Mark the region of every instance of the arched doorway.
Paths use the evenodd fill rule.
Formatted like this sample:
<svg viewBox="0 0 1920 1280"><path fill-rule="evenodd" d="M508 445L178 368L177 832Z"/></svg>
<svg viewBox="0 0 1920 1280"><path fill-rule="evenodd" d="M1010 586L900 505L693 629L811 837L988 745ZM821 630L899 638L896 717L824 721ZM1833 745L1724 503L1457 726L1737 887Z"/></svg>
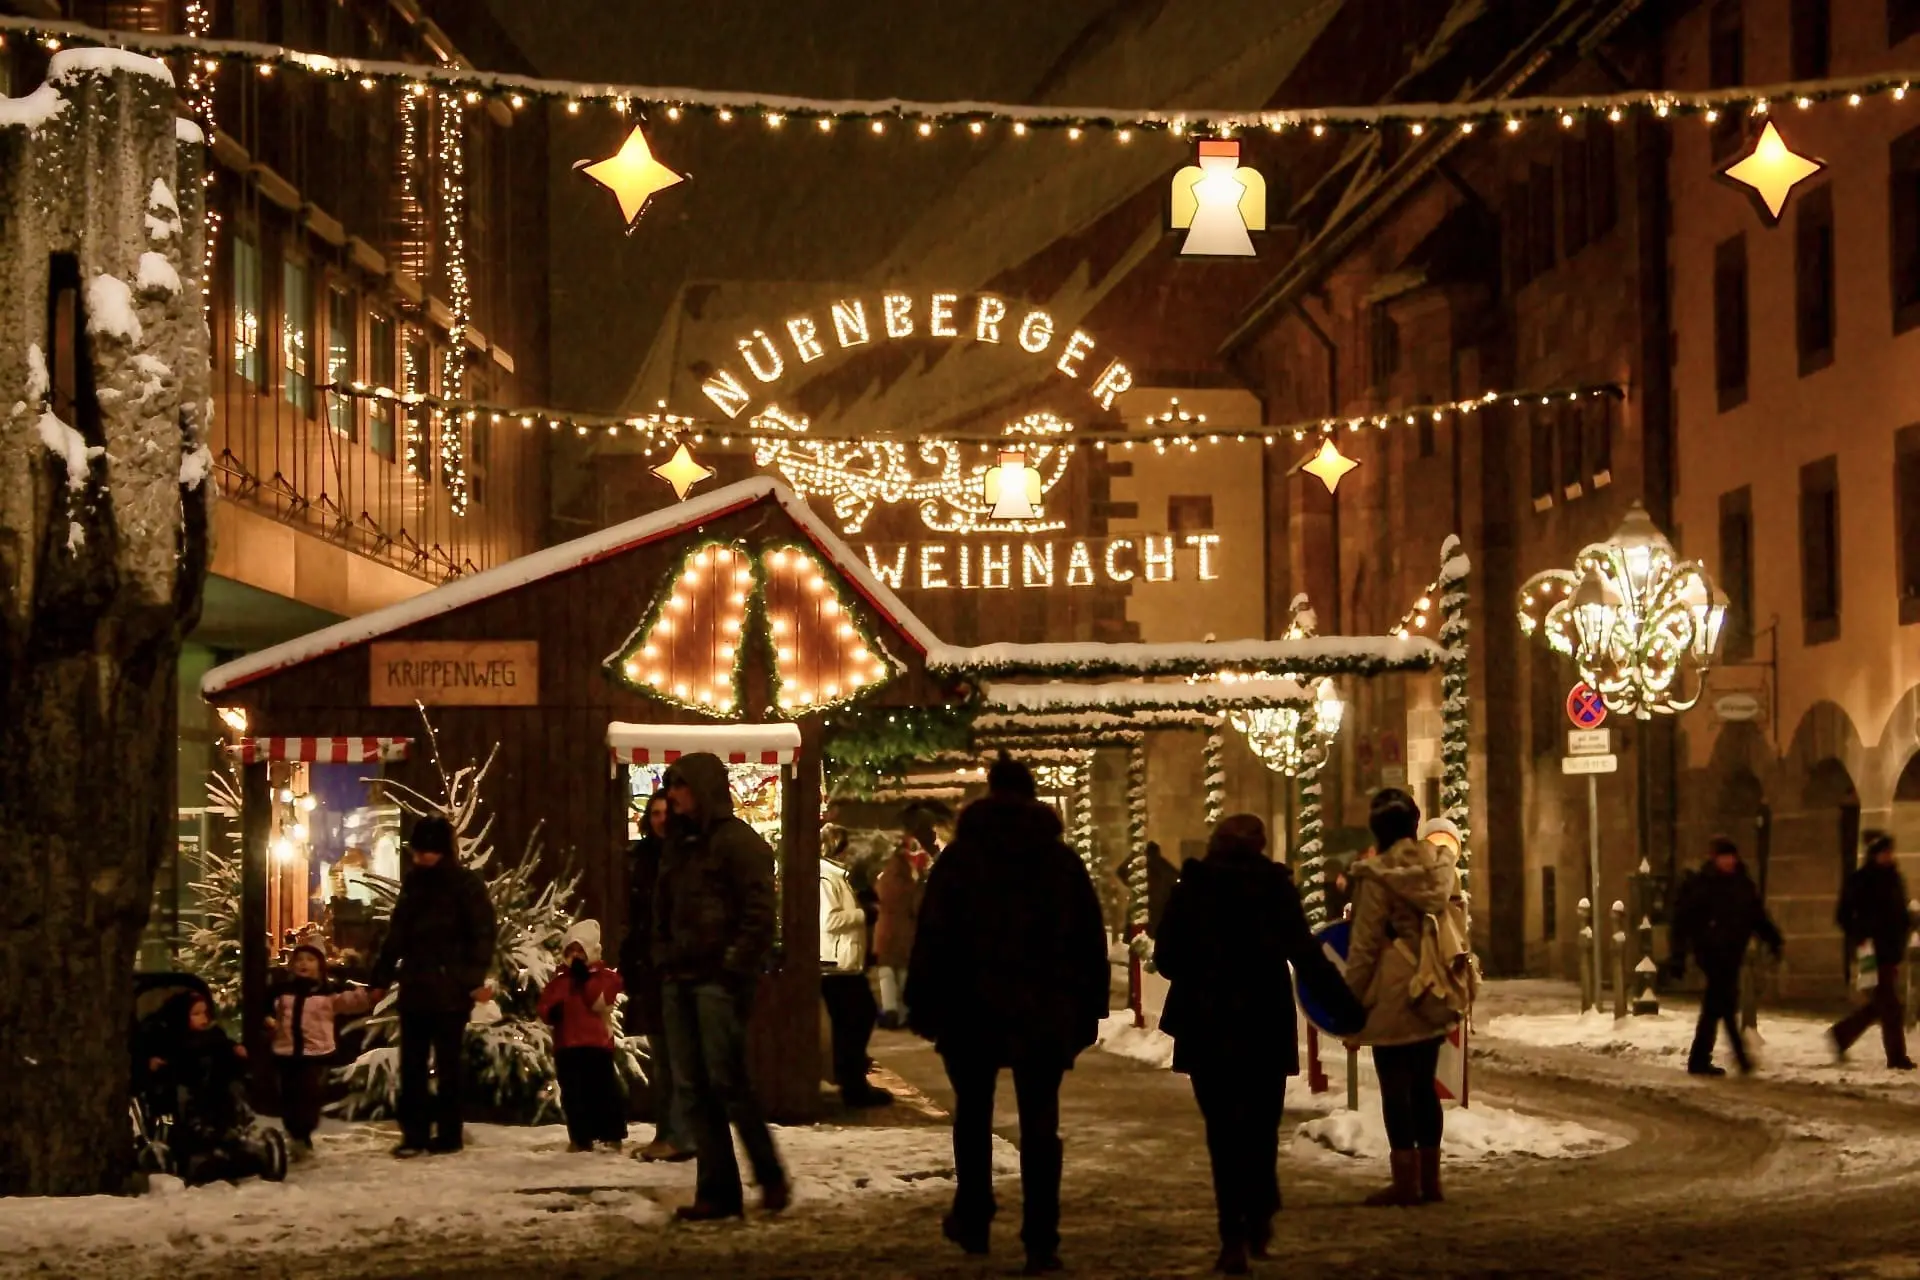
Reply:
<svg viewBox="0 0 1920 1280"><path fill-rule="evenodd" d="M1839 760L1829 757L1817 763L1809 773L1803 796L1803 807L1812 818L1826 820L1832 869L1830 883L1835 902L1847 877L1856 866L1860 832L1860 802L1852 780L1846 768ZM1841 970L1844 974L1849 956L1843 937L1839 943ZM1813 830L1818 840L1818 827Z"/></svg>

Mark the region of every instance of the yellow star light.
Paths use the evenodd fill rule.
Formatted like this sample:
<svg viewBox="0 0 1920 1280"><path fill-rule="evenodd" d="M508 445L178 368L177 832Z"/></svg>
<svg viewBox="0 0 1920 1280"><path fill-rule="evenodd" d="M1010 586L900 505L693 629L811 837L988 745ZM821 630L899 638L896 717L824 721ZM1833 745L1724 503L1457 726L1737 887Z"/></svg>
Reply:
<svg viewBox="0 0 1920 1280"><path fill-rule="evenodd" d="M630 226L637 220L651 196L683 181L684 177L655 159L641 129L636 125L616 155L597 162L579 161L574 167L615 193L626 221Z"/></svg>
<svg viewBox="0 0 1920 1280"><path fill-rule="evenodd" d="M1768 120L1761 135L1749 152L1722 170L1720 175L1723 179L1747 188L1768 225L1777 224L1794 188L1825 168L1823 162L1794 152L1787 146L1775 125Z"/></svg>
<svg viewBox="0 0 1920 1280"><path fill-rule="evenodd" d="M714 468L699 463L692 455L687 445L681 441L669 462L651 469L653 473L669 483L673 488L678 499L684 501L689 491L697 484L715 475Z"/></svg>
<svg viewBox="0 0 1920 1280"><path fill-rule="evenodd" d="M1340 453L1331 439L1327 437L1313 457L1301 465L1300 469L1320 480L1326 487L1329 493L1335 492L1341 479L1360 464Z"/></svg>

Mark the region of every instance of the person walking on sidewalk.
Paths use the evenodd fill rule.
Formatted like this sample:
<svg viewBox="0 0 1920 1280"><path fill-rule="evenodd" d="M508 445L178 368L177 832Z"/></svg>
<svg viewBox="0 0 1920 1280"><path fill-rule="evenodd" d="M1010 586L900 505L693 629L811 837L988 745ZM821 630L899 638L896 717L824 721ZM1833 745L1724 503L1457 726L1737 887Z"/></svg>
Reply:
<svg viewBox="0 0 1920 1280"><path fill-rule="evenodd" d="M400 1084L397 1110L403 1139L393 1152L400 1158L459 1151L463 1145L462 1098L465 1030L476 1002L493 999L487 978L494 960L497 924L487 886L476 873L460 864L455 833L444 816L420 817L408 838L412 866L404 878L371 979L378 1000L397 977L400 1032Z"/></svg>
<svg viewBox="0 0 1920 1280"><path fill-rule="evenodd" d="M1865 834L1866 861L1847 878L1836 917L1849 943L1854 948L1872 947L1875 981L1868 1001L1830 1029L1837 1055L1840 1059L1876 1020L1880 1023L1887 1064L1892 1070L1915 1070L1905 1042L1904 1010L1900 978L1913 924L1904 880L1896 862L1894 837L1886 832L1872 831Z"/></svg>
<svg viewBox="0 0 1920 1280"><path fill-rule="evenodd" d="M1409 1206L1441 1200L1440 1155L1444 1118L1435 1080L1441 1045L1459 1014L1431 993L1415 997L1414 990L1424 987L1427 917L1444 917L1460 889L1454 854L1443 846L1415 839L1421 821L1418 807L1408 793L1390 787L1373 796L1368 822L1379 854L1356 861L1350 868L1353 896L1345 982L1367 1010L1366 1026L1355 1041L1372 1047L1390 1150L1392 1185L1366 1198L1367 1206Z"/></svg>
<svg viewBox="0 0 1920 1280"><path fill-rule="evenodd" d="M1059 1129L1059 1093L1064 1072L1094 1040L1108 1006L1109 976L1106 936L1100 906L1085 866L1065 842L1059 814L1037 800L1032 772L1003 752L988 774L988 794L961 811L955 839L932 868L911 960L907 1005L911 1030L936 1043L955 1095L953 1138L957 1190L942 1232L968 1253L986 1254L996 1205L992 1182L993 1101L999 1071L1011 1067L1019 1115L1023 1215L1022 1236L1029 1275L1059 1270L1059 1200L1063 1153Z"/></svg>
<svg viewBox="0 0 1920 1280"><path fill-rule="evenodd" d="M1287 971L1290 962L1302 983L1357 1031L1367 1017L1309 927L1287 868L1266 856L1267 834L1258 816L1243 814L1226 818L1213 832L1204 859L1187 861L1167 901L1154 951L1155 968L1171 984L1159 1026L1176 1041L1172 1070L1188 1075L1203 1116L1213 1178L1221 1246L1215 1269L1230 1275L1247 1274L1249 1257L1265 1258L1282 1198L1277 1179L1278 1132L1287 1077L1299 1074L1294 993Z"/></svg>
<svg viewBox="0 0 1920 1280"><path fill-rule="evenodd" d="M776 905L773 855L764 838L735 814L726 764L709 752L683 755L667 773L667 792L672 815L655 900L653 955L664 981L663 1002L676 1083L692 1089L698 1142L696 1201L675 1211L682 1221L699 1221L743 1216L743 1193L731 1130L737 1127L768 1213L778 1213L790 1202L790 1184L747 1073L746 1038L756 987L774 940Z"/></svg>
<svg viewBox="0 0 1920 1280"><path fill-rule="evenodd" d="M628 916L619 956L619 972L628 994L624 1026L629 1035L644 1034L648 1040L649 1058L647 1066L649 1109L654 1125L654 1139L634 1153L638 1160L677 1162L693 1159L697 1148L691 1090L675 1078L669 1031L663 1013L662 979L652 960L653 914L662 857L668 837L669 803L664 789L649 797L641 836L628 847Z"/></svg>
<svg viewBox="0 0 1920 1280"><path fill-rule="evenodd" d="M820 863L820 922L821 989L831 1028L833 1078L847 1107L883 1106L894 1101L891 1093L868 1082L868 1051L878 1009L865 971L868 953L866 916L850 882L847 870L831 857L823 856Z"/></svg>
<svg viewBox="0 0 1920 1280"><path fill-rule="evenodd" d="M1687 1064L1690 1075L1724 1077L1725 1070L1713 1064L1713 1054L1719 1025L1725 1025L1739 1069L1745 1074L1753 1069L1739 1027L1740 975L1750 943L1756 935L1771 949L1777 961L1783 950L1783 938L1766 911L1757 889L1740 856L1737 844L1725 836L1716 836L1709 842L1709 856L1704 865L1685 880L1677 897L1671 924L1669 965L1676 977L1682 975L1690 952L1707 978L1697 1028Z"/></svg>
<svg viewBox="0 0 1920 1280"><path fill-rule="evenodd" d="M879 1025L892 1031L906 1024L908 1007L905 994L925 885L914 861L914 838L904 833L881 869L875 884L878 900L878 917L874 933L874 948L877 958L881 1011Z"/></svg>

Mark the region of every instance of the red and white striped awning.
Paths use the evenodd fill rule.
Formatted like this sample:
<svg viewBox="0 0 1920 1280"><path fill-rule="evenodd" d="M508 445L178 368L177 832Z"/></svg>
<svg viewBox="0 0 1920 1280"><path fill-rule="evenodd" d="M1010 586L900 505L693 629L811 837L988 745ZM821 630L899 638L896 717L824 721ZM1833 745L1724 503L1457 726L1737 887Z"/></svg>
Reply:
<svg viewBox="0 0 1920 1280"><path fill-rule="evenodd" d="M684 755L706 751L731 764L786 765L794 762L802 742L799 727L791 723L698 725L634 724L614 721L608 725L607 741L614 762L625 764L669 764Z"/></svg>
<svg viewBox="0 0 1920 1280"><path fill-rule="evenodd" d="M243 738L228 749L242 765L273 761L337 764L354 764L404 760L407 756L412 739L405 737L338 736L334 737L275 737Z"/></svg>

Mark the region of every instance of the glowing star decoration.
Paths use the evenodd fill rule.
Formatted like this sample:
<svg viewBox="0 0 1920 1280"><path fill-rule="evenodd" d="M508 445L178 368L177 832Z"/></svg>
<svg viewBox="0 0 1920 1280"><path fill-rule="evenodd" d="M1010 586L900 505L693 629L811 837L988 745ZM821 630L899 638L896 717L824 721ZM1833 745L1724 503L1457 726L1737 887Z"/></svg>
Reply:
<svg viewBox="0 0 1920 1280"><path fill-rule="evenodd" d="M618 198L623 216L629 229L635 224L652 196L684 181L684 176L673 171L654 157L641 129L636 126L616 154L599 162L579 161L574 167L613 192Z"/></svg>
<svg viewBox="0 0 1920 1280"><path fill-rule="evenodd" d="M692 488L699 483L716 475L715 469L700 463L693 457L686 443L682 440L668 462L651 469L653 474L668 482L673 488L678 500L684 501Z"/></svg>
<svg viewBox="0 0 1920 1280"><path fill-rule="evenodd" d="M984 479L984 500L992 506L989 515L992 520L1028 520L1038 515L1043 493L1041 477L1028 467L1025 451L1020 450L999 452L997 465L986 472Z"/></svg>
<svg viewBox="0 0 1920 1280"><path fill-rule="evenodd" d="M1793 190L1826 167L1822 161L1795 153L1787 145L1774 124L1768 121L1754 146L1744 155L1720 170L1719 177L1745 189L1763 220L1768 226L1777 225Z"/></svg>
<svg viewBox="0 0 1920 1280"><path fill-rule="evenodd" d="M1321 446L1313 457L1301 464L1300 469L1312 475L1323 483L1330 494L1336 492L1339 483L1347 473L1356 468L1359 464L1341 453L1331 439L1323 439Z"/></svg>
<svg viewBox="0 0 1920 1280"><path fill-rule="evenodd" d="M1267 230L1267 196L1265 180L1257 170L1239 166L1240 144L1232 139L1203 139L1198 141L1198 164L1181 168L1172 181L1169 225L1171 229L1188 231L1179 251L1181 256L1255 256L1255 251L1249 232Z"/></svg>

